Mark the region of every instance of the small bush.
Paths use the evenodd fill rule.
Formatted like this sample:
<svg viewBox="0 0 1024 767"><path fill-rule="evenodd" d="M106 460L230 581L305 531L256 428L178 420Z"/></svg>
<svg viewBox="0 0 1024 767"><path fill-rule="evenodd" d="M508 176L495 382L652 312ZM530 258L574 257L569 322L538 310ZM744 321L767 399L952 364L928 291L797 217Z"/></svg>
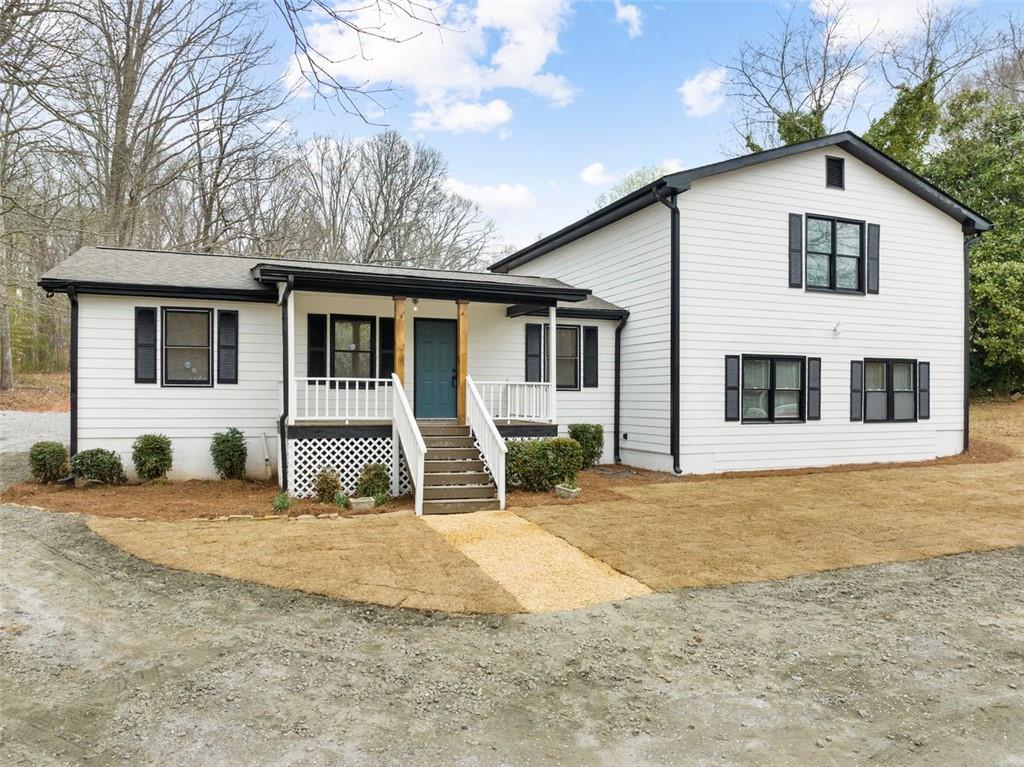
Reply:
<svg viewBox="0 0 1024 767"><path fill-rule="evenodd" d="M374 495L375 507L382 507L386 506L391 503L392 498L390 493L379 493Z"/></svg>
<svg viewBox="0 0 1024 767"><path fill-rule="evenodd" d="M247 458L247 447L244 435L239 429L231 427L224 432L216 433L213 437L210 450L214 465L220 477L224 479L241 479L245 477L245 473Z"/></svg>
<svg viewBox="0 0 1024 767"><path fill-rule="evenodd" d="M510 484L531 491L543 491L552 489L555 485L565 482L575 482L577 474L582 466L582 449L575 440L566 438L554 438L529 441L514 441L509 443L506 459L506 475Z"/></svg>
<svg viewBox="0 0 1024 767"><path fill-rule="evenodd" d="M171 440L163 434L146 434L138 437L133 444L132 459L137 474L140 480L146 481L165 476L172 466L172 449Z"/></svg>
<svg viewBox="0 0 1024 767"><path fill-rule="evenodd" d="M371 496L375 498L381 495L390 495L391 479L389 469L382 464L376 463L369 463L364 466L357 484L356 497L366 497Z"/></svg>
<svg viewBox="0 0 1024 767"><path fill-rule="evenodd" d="M77 477L109 484L124 484L127 480L120 457L112 451L97 448L79 452L71 459L70 468L73 475Z"/></svg>
<svg viewBox="0 0 1024 767"><path fill-rule="evenodd" d="M596 463L600 458L603 451L604 437L603 426L599 424L570 424L568 428L569 436L579 444L582 450L582 468L588 468Z"/></svg>
<svg viewBox="0 0 1024 767"><path fill-rule="evenodd" d="M275 496L272 502L272 507L275 512L283 513L291 509L293 502L292 498L286 493L282 492Z"/></svg>
<svg viewBox="0 0 1024 767"><path fill-rule="evenodd" d="M337 495L341 490L340 482L337 474L328 468L324 468L317 474L314 485L314 493L319 502L325 504L333 503Z"/></svg>
<svg viewBox="0 0 1024 767"><path fill-rule="evenodd" d="M29 454L29 462L32 475L36 482L41 483L54 482L68 475L68 459L66 447L58 442L45 441L35 443L31 448Z"/></svg>
<svg viewBox="0 0 1024 767"><path fill-rule="evenodd" d="M349 500L347 495L343 492L339 490L335 495L333 500L335 504L338 508L343 509L347 508L349 504Z"/></svg>

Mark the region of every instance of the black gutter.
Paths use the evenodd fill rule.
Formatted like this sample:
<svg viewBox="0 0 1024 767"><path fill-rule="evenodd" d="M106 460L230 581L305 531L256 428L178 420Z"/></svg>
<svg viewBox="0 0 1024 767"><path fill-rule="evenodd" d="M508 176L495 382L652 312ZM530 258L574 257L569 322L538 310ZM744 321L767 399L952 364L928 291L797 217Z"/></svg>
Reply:
<svg viewBox="0 0 1024 767"><path fill-rule="evenodd" d="M586 299L592 291L568 286L488 283L478 280L457 280L446 278L416 276L363 274L333 270L260 264L252 270L257 280L263 282L280 282L290 278L294 278L296 289L303 290L394 296L398 291L412 297L451 300L460 299L499 303L527 303L553 305L556 301L577 302Z"/></svg>
<svg viewBox="0 0 1024 767"><path fill-rule="evenodd" d="M78 362L79 316L79 306L78 297L75 289L72 285L67 292L70 303L70 349L69 356L70 378L70 427L69 452L71 456L76 455L78 447L78 383L79 379Z"/></svg>
<svg viewBox="0 0 1024 767"><path fill-rule="evenodd" d="M964 239L964 297L963 362L964 367L963 394L963 452L968 452L970 445L970 359L971 345L970 322L971 299L970 292L970 248L981 239L981 234L975 234Z"/></svg>
<svg viewBox="0 0 1024 767"><path fill-rule="evenodd" d="M680 246L679 231L680 217L676 191L667 185L656 188L654 193L657 199L670 210L670 292L670 443L674 474L682 474L679 445L680 439L680 271ZM672 189L668 202L662 191Z"/></svg>
<svg viewBox="0 0 1024 767"><path fill-rule="evenodd" d="M614 353L615 357L614 368L613 420L613 455L615 464L621 464L620 449L620 440L621 420L620 411L621 393L621 335L628 319L628 312L620 318L615 330L614 343Z"/></svg>
<svg viewBox="0 0 1024 767"><path fill-rule="evenodd" d="M278 297L276 291L266 290L229 289L137 284L133 283L108 283L62 280L50 278L43 278L36 283L49 294L60 293L68 293L73 289L79 294L156 297L165 298L194 298L198 299L271 303L276 302Z"/></svg>
<svg viewBox="0 0 1024 767"><path fill-rule="evenodd" d="M287 445L288 435L287 422L290 406L289 398L290 384L290 353L288 333L288 304L294 285L293 279L289 278L280 297L280 303L282 311L282 354L283 370L282 413L279 420L279 439L281 455L281 472L280 483L282 491L287 492L288 467L287 462Z"/></svg>

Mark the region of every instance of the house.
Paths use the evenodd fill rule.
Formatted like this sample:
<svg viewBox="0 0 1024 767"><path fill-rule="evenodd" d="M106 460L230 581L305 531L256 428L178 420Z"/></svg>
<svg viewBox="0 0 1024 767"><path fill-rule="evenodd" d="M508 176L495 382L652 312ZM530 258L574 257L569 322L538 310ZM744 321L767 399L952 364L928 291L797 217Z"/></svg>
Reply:
<svg viewBox="0 0 1024 767"><path fill-rule="evenodd" d="M214 432L237 426L249 440L249 473L272 472L291 494L309 496L317 472L330 466L350 491L366 462L390 464L394 492L414 491L418 513L504 507L506 440L559 435L572 423L601 423L607 436L602 460L685 474L930 458L959 452L968 446L966 243L991 224L853 134L843 133L666 176L477 273L97 247L84 248L40 278L43 290L68 294L72 309L72 450L107 447L127 458L136 435L160 431L173 439L175 476L213 476L208 444Z"/></svg>

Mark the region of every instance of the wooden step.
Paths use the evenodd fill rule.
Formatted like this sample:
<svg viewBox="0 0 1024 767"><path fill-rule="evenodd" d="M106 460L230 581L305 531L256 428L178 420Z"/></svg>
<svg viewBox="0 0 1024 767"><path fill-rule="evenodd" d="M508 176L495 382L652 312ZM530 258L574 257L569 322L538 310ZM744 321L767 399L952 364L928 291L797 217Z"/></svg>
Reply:
<svg viewBox="0 0 1024 767"><path fill-rule="evenodd" d="M424 436L470 436L470 427L467 425L461 425L456 423L423 421L417 421L420 432Z"/></svg>
<svg viewBox="0 0 1024 767"><path fill-rule="evenodd" d="M445 460L476 460L480 458L480 452L476 447L462 448L428 448L425 458L426 461Z"/></svg>
<svg viewBox="0 0 1024 767"><path fill-rule="evenodd" d="M482 498L480 499L453 499L424 501L423 508L423 514L444 514L463 513L487 510L499 510L499 501L495 498Z"/></svg>
<svg viewBox="0 0 1024 767"><path fill-rule="evenodd" d="M424 436L424 440L428 450L434 448L468 448L474 446L474 439L470 436Z"/></svg>
<svg viewBox="0 0 1024 767"><path fill-rule="evenodd" d="M482 472L484 469L484 462L478 459L474 460L461 459L453 460L432 460L429 455L425 463L425 472L429 473L476 472Z"/></svg>
<svg viewBox="0 0 1024 767"><path fill-rule="evenodd" d="M486 484L490 482L490 475L485 472L433 472L424 474L424 487L443 485L473 485Z"/></svg>
<svg viewBox="0 0 1024 767"><path fill-rule="evenodd" d="M424 486L424 500L437 500L446 499L453 500L462 499L497 498L497 489L491 484L475 485Z"/></svg>

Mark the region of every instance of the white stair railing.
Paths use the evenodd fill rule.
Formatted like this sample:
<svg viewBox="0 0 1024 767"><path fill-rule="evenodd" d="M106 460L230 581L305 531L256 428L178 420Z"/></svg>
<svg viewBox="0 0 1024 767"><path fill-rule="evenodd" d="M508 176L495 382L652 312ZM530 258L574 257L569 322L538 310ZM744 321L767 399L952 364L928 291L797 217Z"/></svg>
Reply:
<svg viewBox="0 0 1024 767"><path fill-rule="evenodd" d="M426 446L401 382L397 375L392 374L393 405L392 410L392 494L397 496L400 470L400 451L404 452L414 487L415 499L415 512L417 516L423 514L424 479Z"/></svg>
<svg viewBox="0 0 1024 767"><path fill-rule="evenodd" d="M327 377L296 377L296 400L294 410L297 419L307 421L344 421L389 420L392 416L392 380L385 379Z"/></svg>
<svg viewBox="0 0 1024 767"><path fill-rule="evenodd" d="M507 447L496 426L484 401L471 376L467 375L466 380L467 395L466 400L466 414L468 423L479 444L481 452L490 470L496 485L500 509L505 510L506 492L505 462Z"/></svg>

